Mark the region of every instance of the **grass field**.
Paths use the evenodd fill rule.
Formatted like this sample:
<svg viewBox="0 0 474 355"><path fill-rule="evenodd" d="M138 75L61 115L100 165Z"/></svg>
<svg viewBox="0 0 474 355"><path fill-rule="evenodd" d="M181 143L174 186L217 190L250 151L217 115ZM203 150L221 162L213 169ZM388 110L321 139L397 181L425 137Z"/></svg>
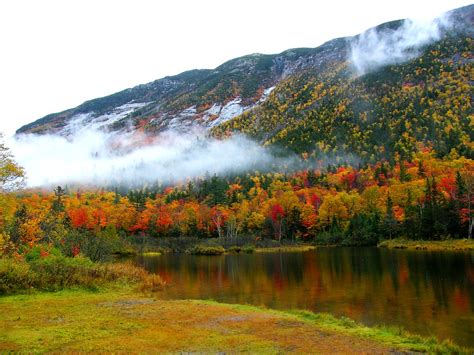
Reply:
<svg viewBox="0 0 474 355"><path fill-rule="evenodd" d="M277 311L251 306L222 304L211 301L187 300L161 300L159 292L152 295L141 294L131 287L119 286L98 291L69 290L53 293L8 296L0 298L0 352L11 351L31 352L80 351L146 352L155 351L178 352L194 352L245 351L269 353L290 352L382 352L410 350L425 352L463 352L463 349L446 342L441 344L434 340L408 334L398 329L364 327L347 318L337 319L327 314L317 314L305 311Z"/></svg>

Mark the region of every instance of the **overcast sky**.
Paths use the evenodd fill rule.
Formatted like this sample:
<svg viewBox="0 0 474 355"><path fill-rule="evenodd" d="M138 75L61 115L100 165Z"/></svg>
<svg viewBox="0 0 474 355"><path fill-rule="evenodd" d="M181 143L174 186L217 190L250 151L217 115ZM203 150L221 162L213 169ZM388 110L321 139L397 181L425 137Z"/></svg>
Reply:
<svg viewBox="0 0 474 355"><path fill-rule="evenodd" d="M155 1L151 0L57 0L6 0L0 2L0 131L10 135L18 128L47 114L76 106L87 100L106 95L169 75L196 68L213 68L232 58L252 53L277 53L293 47L315 47L332 38L353 35L381 23L401 18L433 17L447 10L470 4L472 0L397 0L331 1L301 0L284 1L276 0L242 0L238 1L184 0Z"/></svg>

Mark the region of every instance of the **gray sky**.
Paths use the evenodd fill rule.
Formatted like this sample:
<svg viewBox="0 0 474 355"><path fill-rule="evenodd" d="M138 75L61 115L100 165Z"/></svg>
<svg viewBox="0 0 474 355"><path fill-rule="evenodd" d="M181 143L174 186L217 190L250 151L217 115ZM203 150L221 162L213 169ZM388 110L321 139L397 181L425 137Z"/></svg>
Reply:
<svg viewBox="0 0 474 355"><path fill-rule="evenodd" d="M227 60L250 53L276 53L294 47L315 47L332 38L353 35L381 23L401 18L433 17L447 10L470 4L473 0L400 0L380 1L252 0L229 1L193 0L154 1L150 0L56 0L7 0L0 2L0 95L2 106L0 113L0 131L10 135L18 128L47 114L76 106L87 100L106 95L169 75L196 68L213 68Z"/></svg>

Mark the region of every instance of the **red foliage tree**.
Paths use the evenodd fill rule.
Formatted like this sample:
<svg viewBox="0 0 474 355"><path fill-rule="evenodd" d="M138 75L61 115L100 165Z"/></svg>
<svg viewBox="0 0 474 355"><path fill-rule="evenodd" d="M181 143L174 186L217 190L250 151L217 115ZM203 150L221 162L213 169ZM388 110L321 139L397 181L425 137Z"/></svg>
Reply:
<svg viewBox="0 0 474 355"><path fill-rule="evenodd" d="M71 220L71 223L74 228L84 228L87 226L88 222L88 214L86 208L82 207L78 207L80 208L73 208L68 210L68 214Z"/></svg>

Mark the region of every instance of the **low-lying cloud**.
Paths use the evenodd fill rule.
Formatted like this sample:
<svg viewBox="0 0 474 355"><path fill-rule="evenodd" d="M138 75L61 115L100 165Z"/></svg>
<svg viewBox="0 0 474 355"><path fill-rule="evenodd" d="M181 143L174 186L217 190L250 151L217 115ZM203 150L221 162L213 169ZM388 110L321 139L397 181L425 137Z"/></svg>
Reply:
<svg viewBox="0 0 474 355"><path fill-rule="evenodd" d="M442 30L446 29L450 26L450 22L446 15L432 19L426 20L404 20L401 26L396 29L386 28L382 30L371 29L356 37L351 43L350 60L357 74L362 75L386 65L401 63L420 56L420 48L434 42L440 39Z"/></svg>
<svg viewBox="0 0 474 355"><path fill-rule="evenodd" d="M147 182L152 183L157 182L170 183L210 174L224 174L271 166L275 159L268 150L241 135L224 140L219 140L195 135L169 132L153 138L137 133L110 133L94 130L82 130L81 132L67 138L55 135L22 135L9 142L16 159L27 171L27 186L32 187L44 186L49 187L59 184L103 185L118 184L141 185Z"/></svg>

